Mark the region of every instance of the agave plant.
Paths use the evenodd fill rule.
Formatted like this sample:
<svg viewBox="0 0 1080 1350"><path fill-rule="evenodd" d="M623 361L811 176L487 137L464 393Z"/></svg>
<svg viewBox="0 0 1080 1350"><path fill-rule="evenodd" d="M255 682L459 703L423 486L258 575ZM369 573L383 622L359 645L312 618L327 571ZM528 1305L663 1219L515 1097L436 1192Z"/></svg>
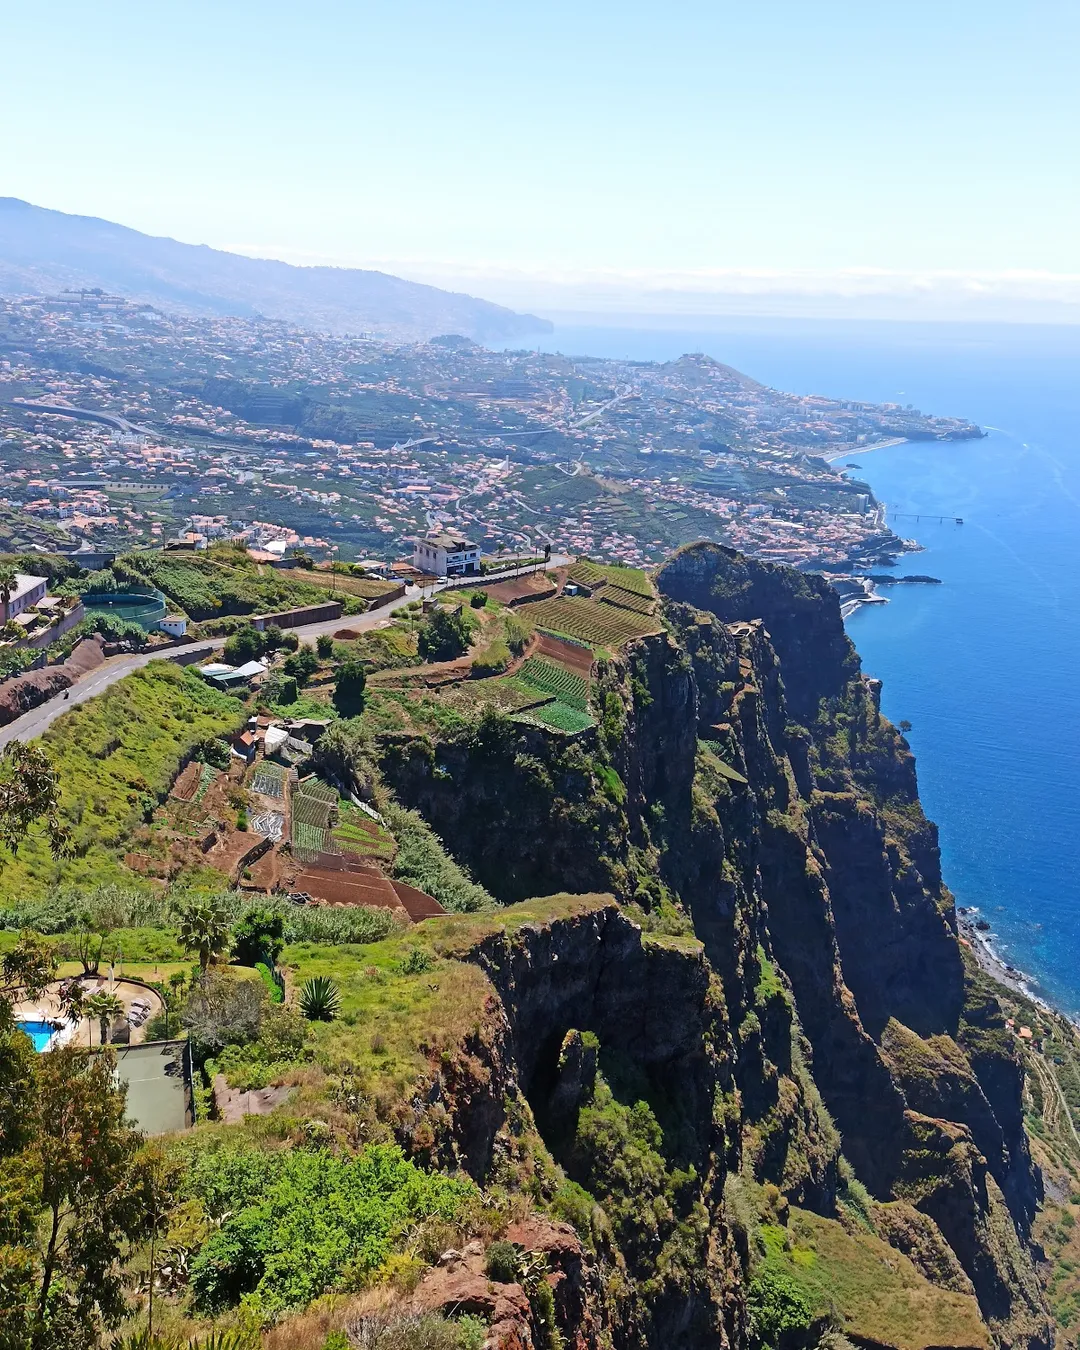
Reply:
<svg viewBox="0 0 1080 1350"><path fill-rule="evenodd" d="M317 976L310 979L302 986L299 999L300 1010L307 1020L330 1022L336 1018L340 1009L340 994L338 988L330 978L325 976Z"/></svg>

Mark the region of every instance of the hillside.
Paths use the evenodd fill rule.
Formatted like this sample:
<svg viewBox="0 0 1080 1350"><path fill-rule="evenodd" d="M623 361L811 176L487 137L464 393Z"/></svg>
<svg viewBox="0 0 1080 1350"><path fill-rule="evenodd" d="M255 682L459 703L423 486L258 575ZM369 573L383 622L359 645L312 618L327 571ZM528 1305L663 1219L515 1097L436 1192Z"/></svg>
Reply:
<svg viewBox="0 0 1080 1350"><path fill-rule="evenodd" d="M366 865L438 899L447 912L408 926L384 910L300 905L251 884L217 902L234 936L234 963L206 979L223 1008L244 965L253 924L272 936L285 997L207 1031L198 981L177 1017L191 1035L201 1122L167 1144L180 1167L156 1323L183 1337L237 1327L267 1350L669 1350L1052 1350L1080 1318L1075 1229L1080 1207L1080 1042L1072 1026L1000 988L979 969L961 936L906 742L880 713L878 684L863 675L831 590L821 579L703 543L678 552L655 575L578 560L566 573L589 592L507 607L464 591L315 657L306 695L316 706L337 666L363 660L369 672L363 709L322 734L298 796L234 765L247 794L274 792L329 856L334 836L360 838L352 791L377 810L382 831ZM148 833L167 834L155 802L197 738L240 722L239 703L198 693L197 676L150 668L50 733L65 795L94 782L77 820L82 855L116 882L91 822L120 822L113 853L122 852L141 811ZM39 848L18 859L0 911L1 947L37 926L63 955L96 903L141 969L178 959L181 935L167 891L47 894L49 880L79 881L74 863L55 869ZM137 717L156 698L168 743L151 763L143 733L102 729ZM145 1325L145 1245L129 1253L135 1330ZM300 1013L318 981L334 995L327 1016ZM78 717L91 717L93 736L78 760ZM167 806L176 835L184 805Z"/></svg>
<svg viewBox="0 0 1080 1350"><path fill-rule="evenodd" d="M374 271L327 267L299 267L276 261L255 259L146 234L108 221L50 210L13 198L0 198L0 295L53 294L66 289L99 288L173 312L207 316L228 315L269 317L327 333L365 332L394 341L417 341L443 334L459 334L478 341L497 341L551 329L548 322L464 294L452 293Z"/></svg>

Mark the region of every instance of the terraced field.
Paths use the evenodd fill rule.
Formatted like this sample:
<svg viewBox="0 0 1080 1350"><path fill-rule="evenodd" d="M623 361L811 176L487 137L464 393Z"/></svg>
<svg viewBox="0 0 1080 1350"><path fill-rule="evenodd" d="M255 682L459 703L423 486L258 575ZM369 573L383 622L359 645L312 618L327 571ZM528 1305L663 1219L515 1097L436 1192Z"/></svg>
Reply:
<svg viewBox="0 0 1080 1350"><path fill-rule="evenodd" d="M588 710L588 683L581 675L537 656L531 656L523 663L518 674L518 679L542 691L553 695L563 703L584 712Z"/></svg>
<svg viewBox="0 0 1080 1350"><path fill-rule="evenodd" d="M587 642L592 646L618 647L629 641L661 631L662 626L655 618L592 599L564 596L530 605L528 618L538 628L551 630Z"/></svg>
<svg viewBox="0 0 1080 1350"><path fill-rule="evenodd" d="M264 760L257 765L253 773L250 785L253 791L262 795L278 799L283 798L286 775L286 771L279 765Z"/></svg>
<svg viewBox="0 0 1080 1350"><path fill-rule="evenodd" d="M568 733L579 732L595 725L594 720L585 712L558 699L529 709L515 716L514 721L535 725Z"/></svg>
<svg viewBox="0 0 1080 1350"><path fill-rule="evenodd" d="M654 587L645 572L639 569L609 564L599 564L580 557L568 570L568 579L592 587L606 582L646 599L650 600L656 597Z"/></svg>

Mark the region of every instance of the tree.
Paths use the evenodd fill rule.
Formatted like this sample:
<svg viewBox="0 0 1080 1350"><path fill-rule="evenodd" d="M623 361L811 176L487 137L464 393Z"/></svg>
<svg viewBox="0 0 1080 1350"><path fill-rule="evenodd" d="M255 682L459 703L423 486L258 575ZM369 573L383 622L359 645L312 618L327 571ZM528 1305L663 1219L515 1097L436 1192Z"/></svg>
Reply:
<svg viewBox="0 0 1080 1350"><path fill-rule="evenodd" d="M204 977L211 963L229 952L231 940L231 927L228 914L220 897L194 896L177 904L174 910L178 925L178 936L182 946L189 952L197 953L200 966Z"/></svg>
<svg viewBox="0 0 1080 1350"><path fill-rule="evenodd" d="M307 645L303 645L285 660L283 667L284 673L295 678L297 685L303 688L318 668L318 659L314 649Z"/></svg>
<svg viewBox="0 0 1080 1350"><path fill-rule="evenodd" d="M471 625L460 608L448 609L438 605L418 631L418 649L421 656L428 661L452 660L462 655L468 649L471 633Z"/></svg>
<svg viewBox="0 0 1080 1350"><path fill-rule="evenodd" d="M224 660L237 666L259 658L263 653L266 647L264 635L252 625L247 625L230 636L224 646Z"/></svg>
<svg viewBox="0 0 1080 1350"><path fill-rule="evenodd" d="M196 1060L201 1063L228 1045L241 1045L252 1041L258 1036L267 1002L266 986L260 981L238 979L222 972L216 972L207 976L191 990L181 1019L188 1032Z"/></svg>
<svg viewBox="0 0 1080 1350"><path fill-rule="evenodd" d="M91 1055L71 1046L33 1057L26 1115L26 1137L16 1152L5 1148L5 1214L2 1235L5 1278L0 1284L0 1336L5 1347L21 1350L85 1350L99 1343L102 1330L116 1326L126 1313L121 1263L135 1245L149 1236L172 1201L174 1172L141 1154L142 1135L125 1121L126 1091L115 1083L115 1059L111 1051ZM147 1190L153 1176L159 1192L157 1204L149 1206Z"/></svg>
<svg viewBox="0 0 1080 1350"><path fill-rule="evenodd" d="M226 771L230 766L231 761L230 748L224 741L212 736L208 736L199 741L195 746L192 753L192 758L221 771Z"/></svg>
<svg viewBox="0 0 1080 1350"><path fill-rule="evenodd" d="M9 609L11 597L17 587L17 574L15 569L8 564L0 565L0 615L5 625L10 619Z"/></svg>
<svg viewBox="0 0 1080 1350"><path fill-rule="evenodd" d="M329 634L321 634L317 637L316 644L316 650L319 657L323 659L327 659L331 657L333 653L333 637Z"/></svg>
<svg viewBox="0 0 1080 1350"><path fill-rule="evenodd" d="M333 704L342 717L350 717L359 716L363 711L366 680L366 672L362 662L355 659L348 659L339 666L333 696Z"/></svg>
<svg viewBox="0 0 1080 1350"><path fill-rule="evenodd" d="M44 836L54 857L61 858L69 854L69 833L60 820L60 792L59 779L45 752L39 746L13 741L0 759L0 842L15 856L21 841L34 832Z"/></svg>
<svg viewBox="0 0 1080 1350"><path fill-rule="evenodd" d="M898 723L898 727L901 733L905 735L912 730L912 724L908 719L903 719Z"/></svg>
<svg viewBox="0 0 1080 1350"><path fill-rule="evenodd" d="M111 1043L111 1029L113 1021L124 1014L124 1004L116 995L100 990L87 999L84 1005L84 1011L91 1019L99 1021L99 1045L103 1046Z"/></svg>
<svg viewBox="0 0 1080 1350"><path fill-rule="evenodd" d="M271 964L275 962L284 945L284 922L281 914L269 908L251 908L242 916L233 929L233 959L239 964L251 966L268 959Z"/></svg>

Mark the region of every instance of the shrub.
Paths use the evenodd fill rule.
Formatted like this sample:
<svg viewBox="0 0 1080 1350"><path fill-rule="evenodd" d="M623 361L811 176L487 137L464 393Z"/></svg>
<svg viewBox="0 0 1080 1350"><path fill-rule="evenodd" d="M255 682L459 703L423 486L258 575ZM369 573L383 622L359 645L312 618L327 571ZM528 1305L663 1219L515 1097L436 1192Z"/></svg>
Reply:
<svg viewBox="0 0 1080 1350"><path fill-rule="evenodd" d="M293 677L299 687L304 687L318 668L318 659L313 648L305 645L299 648L284 661L283 670L286 675Z"/></svg>
<svg viewBox="0 0 1080 1350"><path fill-rule="evenodd" d="M760 1345L773 1346L786 1333L807 1331L814 1321L812 1306L802 1287L794 1277L767 1264L752 1279L747 1294L747 1304L753 1341Z"/></svg>
<svg viewBox="0 0 1080 1350"><path fill-rule="evenodd" d="M515 1283L520 1273L521 1263L518 1251L509 1241L499 1240L489 1245L485 1254L485 1272L490 1279L498 1283Z"/></svg>
<svg viewBox="0 0 1080 1350"><path fill-rule="evenodd" d="M213 1312L235 1304L246 1294L254 1294L267 1314L304 1305L341 1282L347 1267L351 1285L372 1279L415 1224L432 1217L450 1221L477 1193L471 1181L421 1171L394 1146L372 1145L358 1156L338 1156L323 1149L262 1151L247 1145L211 1143L189 1151L188 1193L222 1222L190 1264L191 1286L197 1308Z"/></svg>
<svg viewBox="0 0 1080 1350"><path fill-rule="evenodd" d="M481 609L485 607L487 602L487 597L485 592L481 591L476 591L471 595L469 603L471 608L476 609Z"/></svg>
<svg viewBox="0 0 1080 1350"><path fill-rule="evenodd" d="M266 635L251 625L240 629L228 638L224 646L224 661L234 665L241 665L262 656L267 649Z"/></svg>
<svg viewBox="0 0 1080 1350"><path fill-rule="evenodd" d="M317 637L316 644L316 651L318 656L323 659L328 659L332 657L334 648L334 643L332 635L328 634L321 634Z"/></svg>
<svg viewBox="0 0 1080 1350"><path fill-rule="evenodd" d="M311 1021L320 1021L329 1022L335 1020L340 1010L340 994L335 984L326 976L315 976L307 981L302 987L300 995L300 1008L305 1018Z"/></svg>

